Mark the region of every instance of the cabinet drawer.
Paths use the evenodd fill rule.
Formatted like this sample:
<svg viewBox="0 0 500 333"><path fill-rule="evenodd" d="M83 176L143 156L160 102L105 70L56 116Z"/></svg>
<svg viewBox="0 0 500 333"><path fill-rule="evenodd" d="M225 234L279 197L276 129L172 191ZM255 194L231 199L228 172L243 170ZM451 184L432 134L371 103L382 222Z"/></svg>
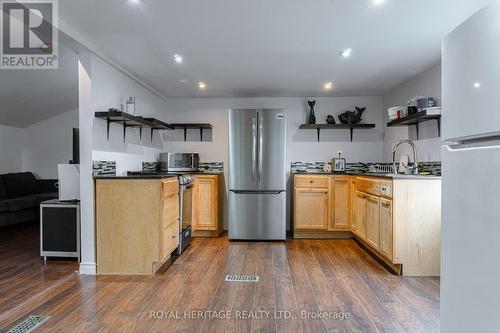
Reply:
<svg viewBox="0 0 500 333"><path fill-rule="evenodd" d="M310 176L301 175L299 176L295 176L295 187L302 188L328 188L329 186L329 176Z"/></svg>
<svg viewBox="0 0 500 333"><path fill-rule="evenodd" d="M380 184L380 191L382 196L388 197L392 197L392 189L393 191L392 181L382 181Z"/></svg>
<svg viewBox="0 0 500 333"><path fill-rule="evenodd" d="M360 191L375 195L380 195L380 181L375 179L363 178L356 178L355 183L356 189Z"/></svg>
<svg viewBox="0 0 500 333"><path fill-rule="evenodd" d="M178 181L175 177L170 179L164 180L162 182L162 194L163 198L174 195L174 194L178 194L179 186Z"/></svg>
<svg viewBox="0 0 500 333"><path fill-rule="evenodd" d="M176 193L170 196L163 199L163 215L162 228L164 229L168 228L171 224L178 224L179 216L179 197Z"/></svg>
<svg viewBox="0 0 500 333"><path fill-rule="evenodd" d="M173 224L166 229L163 230L163 257L164 259L169 257L172 252L178 247L179 241L179 224L178 223L174 224Z"/></svg>

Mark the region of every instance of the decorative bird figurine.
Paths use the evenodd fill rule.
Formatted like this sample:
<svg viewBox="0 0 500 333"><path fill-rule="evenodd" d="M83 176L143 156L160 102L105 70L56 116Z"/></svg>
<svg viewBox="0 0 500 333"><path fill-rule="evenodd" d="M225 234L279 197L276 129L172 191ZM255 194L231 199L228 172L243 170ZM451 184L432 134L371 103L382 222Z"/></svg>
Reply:
<svg viewBox="0 0 500 333"><path fill-rule="evenodd" d="M366 109L366 107L360 108L359 107L355 107L356 111L347 111L339 115L338 117L341 123L346 124L356 124L358 123L363 119L361 118L363 113Z"/></svg>
<svg viewBox="0 0 500 333"><path fill-rule="evenodd" d="M308 104L310 108L309 113L308 120L308 124L316 124L316 118L315 114L314 107L316 103L316 101L314 100L310 101L308 101Z"/></svg>

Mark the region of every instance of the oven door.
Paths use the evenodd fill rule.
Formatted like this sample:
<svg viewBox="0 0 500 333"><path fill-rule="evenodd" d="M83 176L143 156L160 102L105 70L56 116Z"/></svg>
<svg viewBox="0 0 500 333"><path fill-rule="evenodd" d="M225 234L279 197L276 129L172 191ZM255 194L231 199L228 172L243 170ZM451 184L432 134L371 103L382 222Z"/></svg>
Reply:
<svg viewBox="0 0 500 333"><path fill-rule="evenodd" d="M187 247L191 241L191 225L193 193L193 185L180 185L179 198L179 228L180 232L179 239L179 245L176 251L179 256Z"/></svg>

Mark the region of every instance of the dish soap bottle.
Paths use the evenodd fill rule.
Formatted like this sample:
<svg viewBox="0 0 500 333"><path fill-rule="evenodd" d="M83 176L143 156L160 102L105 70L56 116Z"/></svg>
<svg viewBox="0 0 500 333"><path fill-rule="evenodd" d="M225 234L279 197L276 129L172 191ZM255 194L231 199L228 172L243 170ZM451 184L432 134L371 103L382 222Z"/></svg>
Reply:
<svg viewBox="0 0 500 333"><path fill-rule="evenodd" d="M129 98L126 103L126 113L130 114L135 116L136 98L134 97L129 97Z"/></svg>

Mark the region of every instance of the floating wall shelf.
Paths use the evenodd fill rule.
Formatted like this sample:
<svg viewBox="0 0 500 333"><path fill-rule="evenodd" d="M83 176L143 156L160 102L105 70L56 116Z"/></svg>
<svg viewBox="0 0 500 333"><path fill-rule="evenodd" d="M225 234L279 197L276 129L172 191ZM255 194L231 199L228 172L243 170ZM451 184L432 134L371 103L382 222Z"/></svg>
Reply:
<svg viewBox="0 0 500 333"><path fill-rule="evenodd" d="M107 138L109 141L109 132L111 123L123 124L123 138L125 143L126 135L126 130L128 127L139 128L140 132L140 139L142 139L142 128L149 128L151 131L151 143L153 140L154 131L161 130L172 130L181 128L184 129L184 141L187 141L187 129L199 129L200 133L201 141L203 141L203 129L212 129L213 125L206 123L179 123L169 124L155 118L149 118L131 115L127 113L119 111L99 111L95 113L95 117L107 121Z"/></svg>
<svg viewBox="0 0 500 333"><path fill-rule="evenodd" d="M353 132L356 127L356 129L369 128L374 128L377 126L374 124L304 124L300 125L299 129L316 129L317 131L317 135L318 143L320 140L320 131L323 129L349 129L350 131L350 135L351 143L353 140Z"/></svg>
<svg viewBox="0 0 500 333"><path fill-rule="evenodd" d="M183 129L184 131L184 141L187 141L187 129L199 129L200 131L200 138L202 142L203 140L203 133L204 129L211 129L214 127L210 124L206 123L173 123L169 125L174 129Z"/></svg>
<svg viewBox="0 0 500 333"><path fill-rule="evenodd" d="M419 124L426 121L431 120L436 120L438 127L438 136L440 136L441 124L441 115L429 115L426 110L415 113L416 114L411 114L405 117L393 120L387 123L387 127L395 127L408 126L415 125L416 127L417 141L419 138Z"/></svg>
<svg viewBox="0 0 500 333"><path fill-rule="evenodd" d="M109 141L109 132L111 123L117 123L123 125L123 137L124 143L126 138L126 132L127 128L131 127L140 129L140 139L142 139L142 128L151 128L151 142L153 139L153 134L154 130L159 130L174 129L170 125L154 118L145 118L131 115L127 113L119 111L101 111L99 112L95 112L95 117L107 121L107 138Z"/></svg>

